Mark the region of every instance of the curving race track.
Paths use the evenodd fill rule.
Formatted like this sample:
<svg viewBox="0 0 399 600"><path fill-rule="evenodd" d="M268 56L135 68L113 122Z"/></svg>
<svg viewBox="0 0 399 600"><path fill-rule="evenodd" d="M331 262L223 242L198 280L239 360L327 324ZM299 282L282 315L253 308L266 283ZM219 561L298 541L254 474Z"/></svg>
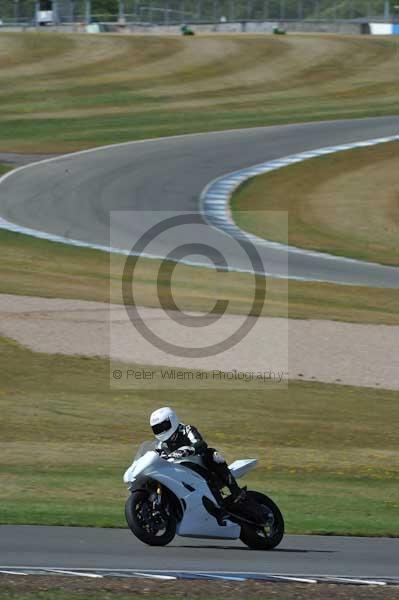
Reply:
<svg viewBox="0 0 399 600"><path fill-rule="evenodd" d="M296 153L328 146L393 135L399 133L399 117L379 118L270 127L167 138L112 146L61 157L18 170L5 178L0 185L0 217L24 227L43 231L50 234L101 246L109 245L109 211L137 211L129 222L123 216L118 222L112 246L127 250L131 249L132 230L139 238L143 230L143 223L139 211L198 211L198 200L202 191L211 180L229 172ZM352 284L399 288L399 268L389 267L336 257L277 251L272 248L259 245L258 250L270 275ZM246 269L241 252L230 251L229 264L233 269ZM167 254L161 239L153 247L152 253L159 256ZM209 228L209 238L202 241L213 247L216 231Z"/></svg>
<svg viewBox="0 0 399 600"><path fill-rule="evenodd" d="M109 245L109 211L114 210L159 210L198 211L198 200L202 191L211 180L228 172L291 154L333 145L399 134L399 117L293 125L194 135L119 145L57 158L16 171L1 182L0 189L0 217L20 226L97 245ZM288 575L394 579L399 582L399 540L312 536L287 536L279 548L267 553L248 551L239 543L176 539L168 548L150 548L141 544L126 530L14 526L1 526L0 531L0 570L38 568L79 569L138 570L154 570L271 573ZM399 287L399 269L352 261L290 253L288 260L289 276L354 284ZM131 223L120 221L117 234L118 247L130 250L131 228L141 231L140 217ZM269 272L286 276L286 261L280 262L271 249L260 247L258 252L265 253ZM241 267L232 255L231 262L237 269ZM162 255L161 241L157 252Z"/></svg>

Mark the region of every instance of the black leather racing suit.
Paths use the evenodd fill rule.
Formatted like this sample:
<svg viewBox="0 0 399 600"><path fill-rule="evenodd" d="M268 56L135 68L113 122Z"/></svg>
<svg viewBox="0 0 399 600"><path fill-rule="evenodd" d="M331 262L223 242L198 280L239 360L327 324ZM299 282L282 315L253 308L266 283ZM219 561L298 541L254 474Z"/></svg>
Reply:
<svg viewBox="0 0 399 600"><path fill-rule="evenodd" d="M182 456L201 455L205 467L219 478L223 484L227 486L233 496L237 496L241 490L229 469L227 464L223 457L214 448L210 448L195 427L181 423L176 431L167 441L159 443L158 450L168 454L174 452L181 451Z"/></svg>

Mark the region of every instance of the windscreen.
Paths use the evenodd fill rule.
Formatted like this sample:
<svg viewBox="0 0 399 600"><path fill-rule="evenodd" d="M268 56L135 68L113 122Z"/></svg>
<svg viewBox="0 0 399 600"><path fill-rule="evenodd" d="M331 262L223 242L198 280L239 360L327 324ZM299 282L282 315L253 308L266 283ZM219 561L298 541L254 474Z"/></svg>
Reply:
<svg viewBox="0 0 399 600"><path fill-rule="evenodd" d="M149 440L151 441L146 441L140 444L140 445L134 458L134 461L138 460L142 456L147 452L151 450L155 450L156 447L158 442L155 440Z"/></svg>

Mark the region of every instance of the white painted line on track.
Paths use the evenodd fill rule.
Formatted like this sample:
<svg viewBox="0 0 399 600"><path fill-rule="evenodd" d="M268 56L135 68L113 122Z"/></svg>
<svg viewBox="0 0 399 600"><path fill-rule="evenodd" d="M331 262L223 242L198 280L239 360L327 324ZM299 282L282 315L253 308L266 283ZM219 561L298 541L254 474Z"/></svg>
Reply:
<svg viewBox="0 0 399 600"><path fill-rule="evenodd" d="M0 567L0 574L21 575L39 575L46 576L59 575L95 578L120 577L129 578L145 578L163 581L185 579L240 581L254 580L268 582L280 582L284 583L294 582L310 584L329 583L348 585L375 585L379 586L392 585L399 586L399 578L393 577L375 577L335 575L320 574L316 575L280 573L220 571L168 570L156 569L152 571L129 569L124 568L118 569L97 568L93 569L52 567L19 567L9 566Z"/></svg>
<svg viewBox="0 0 399 600"><path fill-rule="evenodd" d="M50 568L45 570L56 574L61 574L77 576L83 577L94 578L103 578L103 575L87 572L80 572L76 571L59 569L55 569Z"/></svg>
<svg viewBox="0 0 399 600"><path fill-rule="evenodd" d="M271 579L276 579L282 581L289 581L314 584L318 583L317 579L306 578L302 577L293 576L273 575L271 575L267 576Z"/></svg>
<svg viewBox="0 0 399 600"><path fill-rule="evenodd" d="M379 580L359 579L348 577L335 577L331 579L335 582L336 581L351 584L372 585L376 585L385 586L387 582Z"/></svg>
<svg viewBox="0 0 399 600"><path fill-rule="evenodd" d="M254 245L278 249L288 252L341 262L374 266L379 264L321 252L308 250L294 246L271 241L257 236L239 228L232 216L230 203L234 192L245 181L255 176L283 168L295 163L302 162L309 159L353 149L372 146L393 141L399 141L399 135L376 138L364 141L337 145L299 153L256 165L254 167L241 169L219 177L210 182L203 191L200 197L200 208L205 220L214 227L233 237L244 238ZM312 278L301 278L296 279L307 280L315 280ZM295 279L289 275L287 279ZM217 204L213 198L218 198ZM220 201L224 196L224 202Z"/></svg>
<svg viewBox="0 0 399 600"><path fill-rule="evenodd" d="M173 576L148 573L138 572L134 572L133 575L136 575L145 578L149 578L159 580L165 580L163 581L170 580L177 580L177 577Z"/></svg>
<svg viewBox="0 0 399 600"><path fill-rule="evenodd" d="M247 581L248 579L247 577L243 577L238 574L237 575L231 574L222 575L220 574L214 574L207 572L199 572L194 574L200 578L209 579L223 580L234 581Z"/></svg>

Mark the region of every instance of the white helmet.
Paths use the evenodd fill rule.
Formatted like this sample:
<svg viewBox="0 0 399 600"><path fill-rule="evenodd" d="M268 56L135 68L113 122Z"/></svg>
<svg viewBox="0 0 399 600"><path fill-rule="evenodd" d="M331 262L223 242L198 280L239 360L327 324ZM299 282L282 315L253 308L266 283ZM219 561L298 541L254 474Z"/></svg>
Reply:
<svg viewBox="0 0 399 600"><path fill-rule="evenodd" d="M152 412L150 419L150 424L154 434L160 442L165 442L175 433L179 426L179 420L174 410L169 407L164 407Z"/></svg>

